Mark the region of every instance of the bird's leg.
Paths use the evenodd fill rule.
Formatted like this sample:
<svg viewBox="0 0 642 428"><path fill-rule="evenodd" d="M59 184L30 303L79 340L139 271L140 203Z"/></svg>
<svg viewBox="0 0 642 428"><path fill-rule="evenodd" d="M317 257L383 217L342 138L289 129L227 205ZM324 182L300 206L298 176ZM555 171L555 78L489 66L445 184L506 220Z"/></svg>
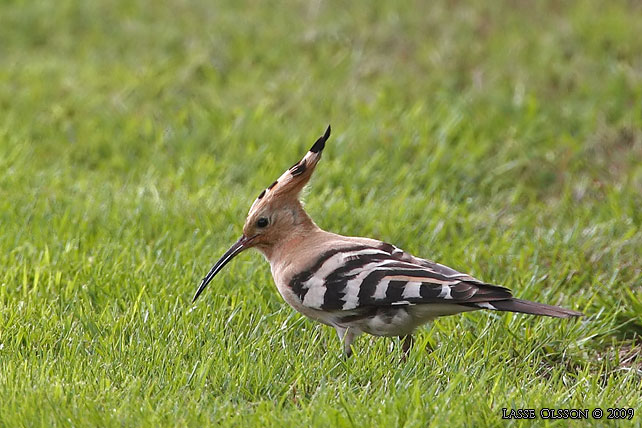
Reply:
<svg viewBox="0 0 642 428"><path fill-rule="evenodd" d="M340 340L343 344L345 356L349 358L352 354L352 350L351 345L354 340L360 333L354 329L348 328L339 327L335 327Z"/></svg>
<svg viewBox="0 0 642 428"><path fill-rule="evenodd" d="M403 353L402 360L405 362L413 343L413 339L412 335L407 335L403 336L399 336L402 341L402 349Z"/></svg>
<svg viewBox="0 0 642 428"><path fill-rule="evenodd" d="M353 328L348 328L345 335L344 340L344 351L347 357L350 357L352 354L352 350L351 345L356 338L356 337L360 335L361 333L360 331Z"/></svg>

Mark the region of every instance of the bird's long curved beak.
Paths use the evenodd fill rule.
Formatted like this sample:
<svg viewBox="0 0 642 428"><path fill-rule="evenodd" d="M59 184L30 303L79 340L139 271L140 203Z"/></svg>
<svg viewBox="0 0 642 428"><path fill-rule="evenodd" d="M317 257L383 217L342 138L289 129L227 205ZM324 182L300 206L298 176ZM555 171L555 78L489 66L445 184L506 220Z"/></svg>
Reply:
<svg viewBox="0 0 642 428"><path fill-rule="evenodd" d="M202 280L192 301L193 304L206 287L216 275L225 265L237 255L249 247L249 243L253 240L254 237L249 238L244 235L242 235L240 239L233 244L214 265Z"/></svg>

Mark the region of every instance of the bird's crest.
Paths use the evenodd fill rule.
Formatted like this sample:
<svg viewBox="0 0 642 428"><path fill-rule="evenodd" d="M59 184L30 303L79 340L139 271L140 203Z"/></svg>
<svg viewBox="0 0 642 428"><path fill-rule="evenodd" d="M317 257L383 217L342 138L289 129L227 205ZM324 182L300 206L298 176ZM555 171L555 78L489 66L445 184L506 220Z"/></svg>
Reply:
<svg viewBox="0 0 642 428"><path fill-rule="evenodd" d="M276 198L281 201L292 199L297 199L300 192L308 182L318 162L321 158L322 152L331 133L331 128L329 124L323 136L319 137L302 159L287 170L276 180L269 186L261 192L250 208L249 215L272 201Z"/></svg>

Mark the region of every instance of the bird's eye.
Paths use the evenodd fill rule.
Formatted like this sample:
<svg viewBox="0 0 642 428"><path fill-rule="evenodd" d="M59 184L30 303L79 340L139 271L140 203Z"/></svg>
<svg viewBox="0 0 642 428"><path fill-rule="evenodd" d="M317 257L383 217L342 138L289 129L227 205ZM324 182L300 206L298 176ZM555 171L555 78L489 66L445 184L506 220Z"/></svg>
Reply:
<svg viewBox="0 0 642 428"><path fill-rule="evenodd" d="M257 220L257 225L259 228L263 228L267 226L269 222L267 218L263 217L262 217Z"/></svg>

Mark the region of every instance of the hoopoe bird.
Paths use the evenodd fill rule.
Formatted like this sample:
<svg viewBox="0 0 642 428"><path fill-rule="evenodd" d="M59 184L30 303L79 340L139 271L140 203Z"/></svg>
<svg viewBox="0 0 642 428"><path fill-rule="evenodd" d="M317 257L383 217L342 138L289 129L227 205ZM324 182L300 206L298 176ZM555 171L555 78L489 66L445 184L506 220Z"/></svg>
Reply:
<svg viewBox="0 0 642 428"><path fill-rule="evenodd" d="M560 307L514 298L508 288L483 282L469 275L432 261L416 257L388 243L368 238L343 236L320 229L305 211L299 199L299 194L312 175L331 132L330 126L312 146L305 156L260 193L250 208L240 239L227 250L202 280L192 301L193 303L222 268L243 250L257 248L269 262L274 281L280 294L286 302L303 315L335 328L341 341L346 355L351 356L353 340L363 332L376 336L399 336L402 340L402 347L405 357L412 343L412 335L417 327L438 317L482 309L513 312L562 318L581 316L582 313Z"/></svg>

